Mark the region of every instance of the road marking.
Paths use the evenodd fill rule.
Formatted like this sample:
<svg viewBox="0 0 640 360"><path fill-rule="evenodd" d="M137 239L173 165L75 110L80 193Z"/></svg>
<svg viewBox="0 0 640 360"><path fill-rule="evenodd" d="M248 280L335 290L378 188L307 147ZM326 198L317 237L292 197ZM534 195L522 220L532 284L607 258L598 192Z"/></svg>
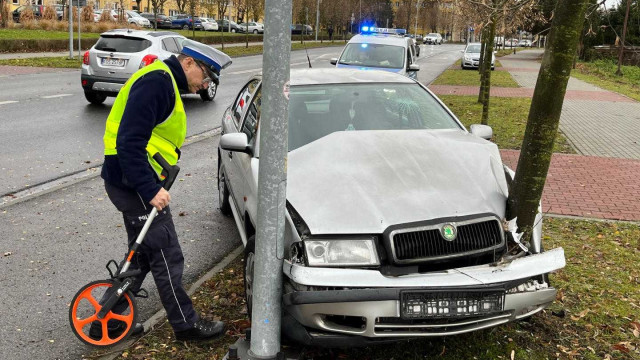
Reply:
<svg viewBox="0 0 640 360"><path fill-rule="evenodd" d="M45 99L56 98L70 96L74 95L72 94L60 94L56 95L42 96L41 98Z"/></svg>
<svg viewBox="0 0 640 360"><path fill-rule="evenodd" d="M0 105L15 103L19 102L17 101L0 101Z"/></svg>
<svg viewBox="0 0 640 360"><path fill-rule="evenodd" d="M258 72L262 70L263 69L259 68L257 69L253 69L243 70L241 71L229 72L228 75L233 75L249 73L253 73Z"/></svg>

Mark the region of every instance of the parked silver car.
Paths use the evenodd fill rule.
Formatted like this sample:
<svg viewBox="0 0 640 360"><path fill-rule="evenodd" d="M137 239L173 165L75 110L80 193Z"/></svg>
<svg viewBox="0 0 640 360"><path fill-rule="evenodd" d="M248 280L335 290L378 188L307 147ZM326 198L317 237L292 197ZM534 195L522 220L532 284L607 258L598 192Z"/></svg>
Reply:
<svg viewBox="0 0 640 360"><path fill-rule="evenodd" d="M185 37L176 33L168 31L150 31L123 29L118 29L102 33L99 39L93 47L84 54L81 76L81 81L86 99L93 104L102 104L108 96L116 97L120 89L130 76L139 69L157 60L163 60L180 53ZM207 91L200 92L201 98L205 101L211 101L216 96L218 83L211 82Z"/></svg>
<svg viewBox="0 0 640 360"><path fill-rule="evenodd" d="M240 31L256 34L260 34L264 33L264 25L260 23L253 22L249 22L248 25L248 32L247 29L247 24L248 23L245 22L238 24L242 30Z"/></svg>
<svg viewBox="0 0 640 360"><path fill-rule="evenodd" d="M461 61L461 69L478 68L480 63L481 43L468 43L464 50L461 50L463 53ZM491 70L495 70L495 51L492 55L491 66Z"/></svg>
<svg viewBox="0 0 640 360"><path fill-rule="evenodd" d="M530 317L552 303L557 294L546 275L565 266L563 249L542 250L540 213L531 239L521 243L512 223L505 221L509 185L514 173L503 165L496 144L485 140L492 137L491 127L473 124L469 133L453 114L423 85L402 75L388 72L347 69L308 69L291 71L289 97L287 180L283 284L283 335L297 342L316 345L348 346L419 337L456 335ZM251 315L254 274L258 171L260 159L261 76L255 76L245 85L222 118L222 134L218 149L218 187L220 211L233 216L245 247L245 286L247 306Z"/></svg>

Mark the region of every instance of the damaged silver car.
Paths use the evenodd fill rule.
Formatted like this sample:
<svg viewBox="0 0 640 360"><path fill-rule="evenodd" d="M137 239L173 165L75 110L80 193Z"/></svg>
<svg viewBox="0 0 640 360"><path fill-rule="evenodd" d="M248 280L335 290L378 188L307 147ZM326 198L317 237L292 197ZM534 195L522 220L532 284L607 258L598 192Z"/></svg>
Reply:
<svg viewBox="0 0 640 360"><path fill-rule="evenodd" d="M514 173L503 164L497 146L488 140L493 135L489 126L473 125L468 132L452 112L423 85L406 77L389 72L342 69L291 70L288 133L288 159L283 298L283 335L300 343L332 347L360 345L418 337L457 335L529 317L553 303L557 292L549 283L548 274L565 266L563 249L544 250L541 241L541 217L539 213L532 239L520 240L513 222L505 220L507 192ZM245 286L247 303L251 314L257 201L257 181L260 151L261 76L255 76L247 83L224 115L218 153L219 207L224 214L233 216L245 247Z"/></svg>

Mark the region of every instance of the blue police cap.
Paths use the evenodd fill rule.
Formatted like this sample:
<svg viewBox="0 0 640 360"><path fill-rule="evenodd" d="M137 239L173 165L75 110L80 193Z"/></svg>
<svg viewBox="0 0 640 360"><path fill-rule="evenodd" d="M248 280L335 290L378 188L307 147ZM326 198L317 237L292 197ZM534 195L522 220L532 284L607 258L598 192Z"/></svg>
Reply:
<svg viewBox="0 0 640 360"><path fill-rule="evenodd" d="M187 56L191 57L207 66L208 70L215 74L219 74L221 69L223 69L231 65L232 61L230 57L224 53L212 47L196 41L186 39L183 43L183 47L181 53Z"/></svg>

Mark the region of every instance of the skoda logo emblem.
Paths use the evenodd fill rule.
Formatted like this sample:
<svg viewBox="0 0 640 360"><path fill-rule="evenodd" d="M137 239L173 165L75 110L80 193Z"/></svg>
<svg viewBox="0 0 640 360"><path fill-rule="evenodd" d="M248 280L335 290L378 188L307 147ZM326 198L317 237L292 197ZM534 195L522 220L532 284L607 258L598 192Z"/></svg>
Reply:
<svg viewBox="0 0 640 360"><path fill-rule="evenodd" d="M443 225L441 229L441 233L443 237L445 240L450 242L455 240L457 236L457 231L456 226L450 223L448 223Z"/></svg>

